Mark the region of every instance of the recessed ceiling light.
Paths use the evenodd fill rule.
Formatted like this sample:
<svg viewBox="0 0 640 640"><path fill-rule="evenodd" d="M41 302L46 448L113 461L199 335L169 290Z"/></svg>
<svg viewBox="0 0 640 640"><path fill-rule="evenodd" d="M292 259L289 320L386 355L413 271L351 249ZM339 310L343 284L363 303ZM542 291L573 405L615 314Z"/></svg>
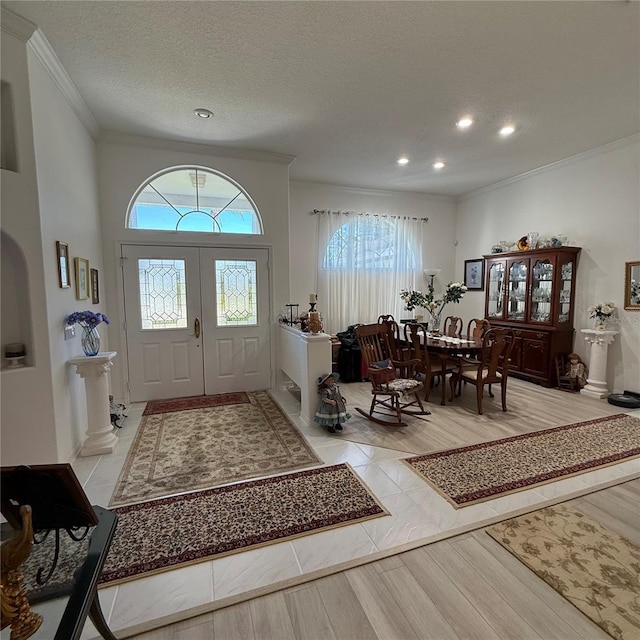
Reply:
<svg viewBox="0 0 640 640"><path fill-rule="evenodd" d="M469 117L464 117L457 122L456 125L459 129L466 129L470 127L473 123L473 119Z"/></svg>
<svg viewBox="0 0 640 640"><path fill-rule="evenodd" d="M504 137L505 137L509 136L515 132L515 126L511 125L507 125L503 127L499 130L499 134Z"/></svg>
<svg viewBox="0 0 640 640"><path fill-rule="evenodd" d="M201 118L205 119L213 117L214 113L211 111L207 109L203 108L198 108L194 110L195 115L196 115Z"/></svg>
<svg viewBox="0 0 640 640"><path fill-rule="evenodd" d="M442 161L437 161L432 164L434 169L439 170L445 167L445 163Z"/></svg>
<svg viewBox="0 0 640 640"><path fill-rule="evenodd" d="M402 157L398 159L397 162L400 165L405 165L409 163L409 159L406 157Z"/></svg>

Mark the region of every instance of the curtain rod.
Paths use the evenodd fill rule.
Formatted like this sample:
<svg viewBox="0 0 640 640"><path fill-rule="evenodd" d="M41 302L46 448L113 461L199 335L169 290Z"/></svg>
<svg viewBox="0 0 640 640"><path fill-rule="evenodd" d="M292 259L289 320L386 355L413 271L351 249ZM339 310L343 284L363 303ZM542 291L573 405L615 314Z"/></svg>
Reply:
<svg viewBox="0 0 640 640"><path fill-rule="evenodd" d="M365 212L330 210L321 210L315 209L310 212L310 215L320 215L324 214L341 215L347 216L351 215L368 217L395 218L409 220L419 220L423 222L428 222L430 218L426 217L421 218L410 216L406 216L382 214L372 214Z"/></svg>

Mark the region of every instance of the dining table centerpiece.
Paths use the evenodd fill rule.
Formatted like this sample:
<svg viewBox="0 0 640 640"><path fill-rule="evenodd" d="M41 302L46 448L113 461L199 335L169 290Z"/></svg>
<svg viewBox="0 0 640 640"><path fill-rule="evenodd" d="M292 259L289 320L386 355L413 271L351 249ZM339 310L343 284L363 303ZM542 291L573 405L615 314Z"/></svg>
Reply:
<svg viewBox="0 0 640 640"><path fill-rule="evenodd" d="M425 310L428 330L434 333L439 333L440 329L442 312L446 304L451 303L459 303L468 289L464 284L456 282L450 282L441 297L435 298L435 289L432 282L428 285L428 289L426 293L415 290L401 289L400 296L405 305L405 310L412 311L417 308L421 308Z"/></svg>
<svg viewBox="0 0 640 640"><path fill-rule="evenodd" d="M104 313L87 311L77 311L70 314L66 317L66 326L72 326L78 323L82 328L81 345L86 356L94 356L98 354L100 349L100 336L97 327L101 323L109 324L109 319Z"/></svg>

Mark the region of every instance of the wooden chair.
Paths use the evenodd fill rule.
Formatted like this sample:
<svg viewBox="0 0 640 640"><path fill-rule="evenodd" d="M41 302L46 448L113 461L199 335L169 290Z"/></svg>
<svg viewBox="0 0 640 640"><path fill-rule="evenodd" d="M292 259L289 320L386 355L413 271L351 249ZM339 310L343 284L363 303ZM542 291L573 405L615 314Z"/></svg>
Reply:
<svg viewBox="0 0 640 640"><path fill-rule="evenodd" d="M443 335L450 337L455 337L460 338L462 334L463 322L462 318L454 316L449 316L445 318L443 331Z"/></svg>
<svg viewBox="0 0 640 640"><path fill-rule="evenodd" d="M467 328L467 337L472 337L476 339L481 339L486 331L491 328L491 326L488 320L481 318L474 318L469 321Z"/></svg>
<svg viewBox="0 0 640 640"><path fill-rule="evenodd" d="M389 340L389 326L385 323L356 326L355 332L362 356L367 366L367 373L372 385L372 402L368 412L356 407L357 411L369 419L379 424L393 426L407 426L402 419L402 413L416 416L429 415L429 411L425 409L418 395L425 387L416 377L416 366L420 364L420 360L396 360L387 356L390 351ZM391 419L378 418L373 414L379 414Z"/></svg>
<svg viewBox="0 0 640 640"><path fill-rule="evenodd" d="M515 341L515 335L513 330L508 328L492 328L484 333L482 350L478 361L461 357L458 371L452 375L450 380L452 401L457 384L462 381L467 382L476 386L478 414L483 414L482 404L485 384L489 386L489 396L494 397L491 390L491 384L500 382L501 388L502 411L507 411L506 399L509 357Z"/></svg>
<svg viewBox="0 0 640 640"><path fill-rule="evenodd" d="M406 344L403 342L400 327L392 315L379 315L377 323L386 325L389 331L388 336L389 349L390 353L387 357L397 360L403 360L408 359L409 350Z"/></svg>
<svg viewBox="0 0 640 640"><path fill-rule="evenodd" d="M411 347L410 358L419 360L420 364L416 366L416 371L425 376L424 389L425 387L424 400L429 401L431 390L440 381L442 372L441 361L433 362L427 348L421 341L420 336L422 329L420 325L414 324L407 324L405 327L405 340ZM450 365L448 359L446 373L452 373L457 370L457 363L453 359Z"/></svg>

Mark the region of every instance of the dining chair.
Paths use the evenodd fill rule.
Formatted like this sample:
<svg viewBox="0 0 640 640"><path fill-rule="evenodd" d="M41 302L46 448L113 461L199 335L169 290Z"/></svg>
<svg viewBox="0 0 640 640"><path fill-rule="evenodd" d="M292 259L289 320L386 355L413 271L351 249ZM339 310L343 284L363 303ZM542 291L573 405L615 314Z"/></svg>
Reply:
<svg viewBox="0 0 640 640"><path fill-rule="evenodd" d="M377 322L385 325L389 328L388 338L389 348L390 352L388 356L396 360L404 360L408 358L408 347L403 343L400 327L392 315L389 314L379 315Z"/></svg>
<svg viewBox="0 0 640 640"><path fill-rule="evenodd" d="M460 338L462 334L463 324L462 318L454 316L449 316L445 318L443 332L444 335L450 337L456 337Z"/></svg>
<svg viewBox="0 0 640 640"><path fill-rule="evenodd" d="M476 391L478 414L483 414L483 401L484 387L488 385L489 396L494 397L491 388L491 384L501 384L502 411L507 411L506 398L509 361L509 357L514 345L515 337L513 329L507 328L490 328L483 336L482 350L478 361L467 358L460 358L458 370L450 377L451 393L451 400L453 400L456 387L462 381L467 382L476 386Z"/></svg>
<svg viewBox="0 0 640 640"><path fill-rule="evenodd" d="M412 360L416 359L420 361L415 370L425 378L424 385L425 390L424 397L424 401L429 401L430 394L432 389L442 379L442 362L437 358L433 361L424 341L421 338L422 327L417 324L407 324L405 327L405 340L410 346L411 350L409 356ZM446 359L446 365L445 374L457 371L457 362L454 360ZM441 384L445 384L444 379Z"/></svg>
<svg viewBox="0 0 640 640"><path fill-rule="evenodd" d="M367 366L367 375L372 385L372 401L368 412L356 406L356 410L371 421L384 425L401 427L408 425L402 418L402 414L417 416L429 415L430 411L425 409L419 396L424 387L423 383L416 378L416 367L421 363L417 359L400 361L387 357L389 350L389 326L385 323L356 326L355 331L362 356ZM383 415L379 419L375 414Z"/></svg>
<svg viewBox="0 0 640 640"><path fill-rule="evenodd" d="M469 321L467 327L467 331L466 333L467 337L472 337L476 339L481 339L486 331L491 328L490 322L483 318L474 318Z"/></svg>

